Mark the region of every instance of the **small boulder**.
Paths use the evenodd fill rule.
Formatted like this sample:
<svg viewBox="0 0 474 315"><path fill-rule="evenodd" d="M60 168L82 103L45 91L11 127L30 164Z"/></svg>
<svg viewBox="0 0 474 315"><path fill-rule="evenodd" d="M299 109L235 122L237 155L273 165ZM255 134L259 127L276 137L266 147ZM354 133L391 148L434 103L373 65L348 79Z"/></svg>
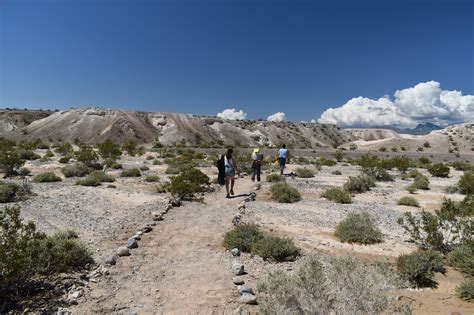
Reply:
<svg viewBox="0 0 474 315"><path fill-rule="evenodd" d="M162 221L163 219L163 217L161 213L157 212L153 212L152 215L154 221Z"/></svg>
<svg viewBox="0 0 474 315"><path fill-rule="evenodd" d="M182 203L180 198L178 197L174 197L176 198L173 198L169 200L169 204L173 207L180 207Z"/></svg>
<svg viewBox="0 0 474 315"><path fill-rule="evenodd" d="M107 265L115 265L116 263L116 257L115 255L111 255L107 257L104 262Z"/></svg>
<svg viewBox="0 0 474 315"><path fill-rule="evenodd" d="M128 248L124 246L122 246L117 249L117 255L120 256L129 256L130 254L130 252Z"/></svg>
<svg viewBox="0 0 474 315"><path fill-rule="evenodd" d="M239 276L235 276L234 278L233 276L233 283L236 285L243 285L245 282L243 277Z"/></svg>
<svg viewBox="0 0 474 315"><path fill-rule="evenodd" d="M238 288L239 294L242 295L245 293L249 293L250 294L255 295L255 294L252 288L245 285L239 285Z"/></svg>
<svg viewBox="0 0 474 315"><path fill-rule="evenodd" d="M242 275L245 273L244 270L244 265L240 263L234 263L232 266L232 270L233 274L237 276Z"/></svg>
<svg viewBox="0 0 474 315"><path fill-rule="evenodd" d="M131 237L138 241L142 239L141 238L140 235L136 234Z"/></svg>
<svg viewBox="0 0 474 315"><path fill-rule="evenodd" d="M257 304L257 297L254 295L249 293L245 293L243 294L242 294L239 300L240 303L251 304Z"/></svg>
<svg viewBox="0 0 474 315"><path fill-rule="evenodd" d="M240 256L240 252L239 248L234 248L230 251L232 255L232 256L237 257L235 256Z"/></svg>
<svg viewBox="0 0 474 315"><path fill-rule="evenodd" d="M152 227L148 225L144 225L146 226L142 227L141 231L144 233L148 233L152 231Z"/></svg>
<svg viewBox="0 0 474 315"><path fill-rule="evenodd" d="M241 215L239 214L237 214L233 217L232 222L235 225L240 225L241 223Z"/></svg>
<svg viewBox="0 0 474 315"><path fill-rule="evenodd" d="M131 249L138 248L138 243L136 239L134 238L129 238L127 242L127 248Z"/></svg>

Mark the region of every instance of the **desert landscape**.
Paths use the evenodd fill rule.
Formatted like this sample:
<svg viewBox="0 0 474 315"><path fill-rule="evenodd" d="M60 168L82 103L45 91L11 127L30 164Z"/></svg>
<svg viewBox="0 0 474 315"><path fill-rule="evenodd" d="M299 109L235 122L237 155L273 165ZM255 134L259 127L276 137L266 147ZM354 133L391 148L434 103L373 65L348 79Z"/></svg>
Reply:
<svg viewBox="0 0 474 315"><path fill-rule="evenodd" d="M62 271L52 265L37 267L26 257L24 264L33 270L26 280L14 267L5 267L1 292L5 298L0 304L0 313L79 314L242 314L335 313L448 314L468 314L473 312L472 296L459 289L462 283L472 283L472 260L474 123L460 124L419 136L369 130L355 132L330 125L312 123L228 121L194 115L149 113L91 108L37 114L19 110L1 110L0 117L2 126L0 162L5 176L1 183L2 217L2 244L9 244L2 255L22 255L16 235L25 235L27 228L13 225L14 220L33 221L37 230L47 235L46 248L54 248L46 259L65 263ZM216 159L230 146L234 147L236 160L241 172L236 180L234 196L225 199L225 189L217 183ZM250 180L251 151L258 145L264 154L261 182ZM289 163L281 177L275 159L278 147L285 143L291 148ZM55 242L54 234L70 229L65 243ZM16 206L21 218L4 214ZM409 226L410 218L405 213L411 213L416 224ZM13 264L4 256L2 266ZM436 220L416 222L421 217Z"/></svg>

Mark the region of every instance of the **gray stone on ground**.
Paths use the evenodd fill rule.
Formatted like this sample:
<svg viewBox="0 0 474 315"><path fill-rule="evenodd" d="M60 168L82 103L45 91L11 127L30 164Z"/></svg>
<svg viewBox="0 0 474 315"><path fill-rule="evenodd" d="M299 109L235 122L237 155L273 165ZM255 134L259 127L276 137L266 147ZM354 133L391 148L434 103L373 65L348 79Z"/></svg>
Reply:
<svg viewBox="0 0 474 315"><path fill-rule="evenodd" d="M111 265L115 265L116 263L116 257L115 255L111 255L107 257L104 262L106 263L104 264Z"/></svg>
<svg viewBox="0 0 474 315"><path fill-rule="evenodd" d="M141 231L144 233L148 233L152 231L152 227L148 225L144 225L146 226L142 227Z"/></svg>
<svg viewBox="0 0 474 315"><path fill-rule="evenodd" d="M248 293L254 295L255 295L255 294L252 288L246 285L239 285L238 288L239 294L243 295L244 293Z"/></svg>
<svg viewBox="0 0 474 315"><path fill-rule="evenodd" d="M238 248L234 248L230 251L232 255L233 256L240 256L240 250Z"/></svg>
<svg viewBox="0 0 474 315"><path fill-rule="evenodd" d="M120 256L129 256L130 254L130 252L128 248L124 246L122 246L117 249L117 255Z"/></svg>
<svg viewBox="0 0 474 315"><path fill-rule="evenodd" d="M234 278L233 276L233 283L236 285L243 285L245 282L243 277L239 276L235 276Z"/></svg>
<svg viewBox="0 0 474 315"><path fill-rule="evenodd" d="M244 265L240 263L234 263L232 266L232 270L233 274L237 276L239 275L243 275L244 273Z"/></svg>
<svg viewBox="0 0 474 315"><path fill-rule="evenodd" d="M138 240L142 240L141 239L140 235L136 234L131 237L138 241Z"/></svg>
<svg viewBox="0 0 474 315"><path fill-rule="evenodd" d="M136 239L134 238L129 238L127 242L127 248L131 249L138 248L138 243Z"/></svg>
<svg viewBox="0 0 474 315"><path fill-rule="evenodd" d="M157 212L153 212L152 215L154 221L162 221L163 219L163 217L161 213Z"/></svg>
<svg viewBox="0 0 474 315"><path fill-rule="evenodd" d="M257 297L254 295L249 293L245 293L243 294L242 294L239 300L240 303L251 304L257 304Z"/></svg>

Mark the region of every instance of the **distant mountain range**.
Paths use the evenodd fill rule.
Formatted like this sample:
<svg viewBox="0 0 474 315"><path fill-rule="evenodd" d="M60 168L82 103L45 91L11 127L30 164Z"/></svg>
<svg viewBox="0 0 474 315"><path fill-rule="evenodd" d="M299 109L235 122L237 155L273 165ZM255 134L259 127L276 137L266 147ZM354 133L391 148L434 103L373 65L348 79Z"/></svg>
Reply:
<svg viewBox="0 0 474 315"><path fill-rule="evenodd" d="M396 127L390 126L382 126L372 127L370 128L377 129L387 129L392 130L400 134L422 135L424 135L428 134L433 131L443 129L442 127L435 125L431 123L419 123L415 128L411 129L408 128L402 129Z"/></svg>

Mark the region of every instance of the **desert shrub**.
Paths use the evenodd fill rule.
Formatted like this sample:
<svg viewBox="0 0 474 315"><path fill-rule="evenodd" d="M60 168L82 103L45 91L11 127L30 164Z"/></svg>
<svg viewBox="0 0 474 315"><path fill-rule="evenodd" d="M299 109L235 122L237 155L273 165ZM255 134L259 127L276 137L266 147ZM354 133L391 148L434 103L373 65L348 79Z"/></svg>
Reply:
<svg viewBox="0 0 474 315"><path fill-rule="evenodd" d="M136 168L130 168L132 169L126 169L124 170L120 173L120 177L140 177L141 175L140 169Z"/></svg>
<svg viewBox="0 0 474 315"><path fill-rule="evenodd" d="M87 175L87 177L91 177L95 178L99 180L99 182L113 182L115 181L115 177L111 175L104 173L106 172L96 170Z"/></svg>
<svg viewBox="0 0 474 315"><path fill-rule="evenodd" d="M474 165L471 164L466 162L459 161L455 161L450 164L450 166L459 171L467 171L474 170Z"/></svg>
<svg viewBox="0 0 474 315"><path fill-rule="evenodd" d="M174 164L169 164L166 170L165 169L165 174L174 175L181 173L184 170L190 168L192 168L192 165L188 163L172 163Z"/></svg>
<svg viewBox="0 0 474 315"><path fill-rule="evenodd" d="M77 161L83 163L88 166L92 166L90 165L98 160L98 156L96 152L94 150L92 146L86 144L82 144L79 149L79 150L74 153Z"/></svg>
<svg viewBox="0 0 474 315"><path fill-rule="evenodd" d="M471 302L474 298L474 278L469 278L465 280L456 288L455 292L456 292L457 297L458 297L463 300Z"/></svg>
<svg viewBox="0 0 474 315"><path fill-rule="evenodd" d="M337 170L333 171L332 170L331 174L336 175L342 175L341 171Z"/></svg>
<svg viewBox="0 0 474 315"><path fill-rule="evenodd" d="M429 182L430 184L428 177L427 177L423 175L419 175L414 178L413 185L416 188L414 189L428 190L429 188Z"/></svg>
<svg viewBox="0 0 474 315"><path fill-rule="evenodd" d="M397 267L401 276L412 284L417 287L426 287L424 286L432 287L436 285L433 279L433 276L435 272L445 273L445 269L443 265L443 256L438 252L429 250L427 251L418 251L410 254L402 255L397 258Z"/></svg>
<svg viewBox="0 0 474 315"><path fill-rule="evenodd" d="M68 142L66 142L61 144L60 144L56 146L55 151L57 153L63 156L68 155L73 153L73 149L72 145Z"/></svg>
<svg viewBox="0 0 474 315"><path fill-rule="evenodd" d="M75 184L78 185L85 186L89 186L93 187L101 185L99 178L90 176L86 176L85 178L78 180L77 180Z"/></svg>
<svg viewBox="0 0 474 315"><path fill-rule="evenodd" d="M437 177L448 177L450 170L449 166L448 166L443 163L437 163L428 167L428 170L432 176Z"/></svg>
<svg viewBox="0 0 474 315"><path fill-rule="evenodd" d="M339 203L345 204L352 203L352 201L350 193L346 190L342 188L336 187L330 187L324 191L320 196L334 202Z"/></svg>
<svg viewBox="0 0 474 315"><path fill-rule="evenodd" d="M309 164L309 160L306 157L300 156L296 158L296 163L299 164Z"/></svg>
<svg viewBox="0 0 474 315"><path fill-rule="evenodd" d="M337 162L341 162L343 160L344 156L344 154L342 150L337 150L333 155Z"/></svg>
<svg viewBox="0 0 474 315"><path fill-rule="evenodd" d="M449 265L461 272L469 276L474 277L474 242L472 241L455 247L453 251L449 253L447 261Z"/></svg>
<svg viewBox="0 0 474 315"><path fill-rule="evenodd" d="M401 197L397 202L398 205L401 205L415 207L419 207L419 203L418 202L414 197L408 196L403 196L405 197Z"/></svg>
<svg viewBox="0 0 474 315"><path fill-rule="evenodd" d="M53 152L51 150L47 150L44 156L42 157L45 158L50 158L55 156Z"/></svg>
<svg viewBox="0 0 474 315"><path fill-rule="evenodd" d="M6 176L15 175L20 167L24 165L25 161L20 158L18 154L17 150L15 150L13 146L10 146L11 142L5 141L0 141L0 169L2 169Z"/></svg>
<svg viewBox="0 0 474 315"><path fill-rule="evenodd" d="M418 176L422 176L422 174L417 170L412 170L408 173L408 177L411 178L416 178Z"/></svg>
<svg viewBox="0 0 474 315"><path fill-rule="evenodd" d="M382 234L376 225L372 217L366 212L362 212L358 213L352 212L336 226L335 232L335 236L342 242L365 244L371 244L378 243L382 241Z"/></svg>
<svg viewBox="0 0 474 315"><path fill-rule="evenodd" d="M41 158L40 155L36 154L33 150L27 149L19 149L18 152L18 156L20 159L27 160L35 160Z"/></svg>
<svg viewBox="0 0 474 315"><path fill-rule="evenodd" d="M436 210L434 214L429 212L423 211L416 216L409 212L404 213L404 215L398 219L398 223L410 234L410 239L423 249L431 249L449 253L457 244L462 244L471 241L474 224L471 219L474 214L474 197L470 196L466 196L462 202L456 202L449 199L445 199L440 209Z"/></svg>
<svg viewBox="0 0 474 315"><path fill-rule="evenodd" d="M424 147L426 148L430 148L431 146L429 142L427 141L426 140L423 144Z"/></svg>
<svg viewBox="0 0 474 315"><path fill-rule="evenodd" d="M295 170L298 177L303 178L310 178L314 177L315 173L314 171L308 168L304 167L302 168L300 167Z"/></svg>
<svg viewBox="0 0 474 315"><path fill-rule="evenodd" d="M150 155L146 157L146 160L154 160L154 157Z"/></svg>
<svg viewBox="0 0 474 315"><path fill-rule="evenodd" d="M109 158L102 163L108 168L117 169L121 169L123 168L122 164L118 163L116 160Z"/></svg>
<svg viewBox="0 0 474 315"><path fill-rule="evenodd" d="M82 269L89 263L93 262L91 253L83 243L79 241L74 233L68 232L60 232L48 237L43 233L37 232L35 224L31 221L24 223L21 218L19 205L14 207L6 207L0 211L0 256L0 264L2 275L0 279L0 294L5 302L15 302L19 295L24 294L23 290L30 281L38 281L40 276L50 277L51 273L63 272L75 269Z"/></svg>
<svg viewBox="0 0 474 315"><path fill-rule="evenodd" d="M444 192L447 194L453 194L458 192L459 190L458 186L456 185L449 185L444 188Z"/></svg>
<svg viewBox="0 0 474 315"><path fill-rule="evenodd" d="M421 165L422 166L427 167L431 164L431 160L429 158L425 157L420 157L418 160Z"/></svg>
<svg viewBox="0 0 474 315"><path fill-rule="evenodd" d="M63 168L61 170L65 177L81 177L85 176L93 171L91 168L82 163L74 163L76 164L66 166Z"/></svg>
<svg viewBox="0 0 474 315"><path fill-rule="evenodd" d="M61 157L58 161L59 161L59 163L65 164L69 163L69 162L71 158L70 156L65 156Z"/></svg>
<svg viewBox="0 0 474 315"><path fill-rule="evenodd" d="M268 182L280 182L285 181L285 177L281 175L273 173L266 176L267 183Z"/></svg>
<svg viewBox="0 0 474 315"><path fill-rule="evenodd" d="M57 182L63 180L55 174L51 172L45 172L37 175L33 178L33 181L38 183L49 182Z"/></svg>
<svg viewBox="0 0 474 315"><path fill-rule="evenodd" d="M98 144L97 146L98 148L98 152L102 159L110 159L115 160L122 155L122 151L120 150L120 146L109 139L108 139L103 142Z"/></svg>
<svg viewBox="0 0 474 315"><path fill-rule="evenodd" d="M153 165L162 165L163 164L160 160L156 159L153 161Z"/></svg>
<svg viewBox="0 0 474 315"><path fill-rule="evenodd" d="M253 244L260 240L264 238L264 233L261 231L259 226L254 224L240 224L242 225L237 225L234 229L226 233L224 238L223 245L228 250L235 248L239 248L242 252L250 252Z"/></svg>
<svg viewBox="0 0 474 315"><path fill-rule="evenodd" d="M459 181L457 187L458 185L459 191L463 194L474 194L474 171L468 171L470 172L465 172L461 177Z"/></svg>
<svg viewBox="0 0 474 315"><path fill-rule="evenodd" d="M349 145L349 149L351 150L355 150L359 147L355 144L353 143Z"/></svg>
<svg viewBox="0 0 474 315"><path fill-rule="evenodd" d="M139 154L139 150L135 141L131 140L129 140L122 145L122 150L126 151L130 156L135 156L135 155Z"/></svg>
<svg viewBox="0 0 474 315"><path fill-rule="evenodd" d="M389 299L388 292L400 287L400 281L395 273L388 266L380 264L369 264L360 262L351 257L326 258L327 262L316 256L308 256L295 272L290 274L280 270L271 273L258 283L258 290L263 293L259 304L261 314L372 314L382 313L388 305Z"/></svg>
<svg viewBox="0 0 474 315"><path fill-rule="evenodd" d="M375 187L375 183L373 178L370 176L363 174L365 175L360 175L356 177L349 177L348 181L344 184L344 188L348 191L352 193L363 193L370 190L371 187Z"/></svg>
<svg viewBox="0 0 474 315"><path fill-rule="evenodd" d="M406 185L405 190L407 190L410 194L414 194L416 190L416 188L414 184L412 184L407 186Z"/></svg>
<svg viewBox="0 0 474 315"><path fill-rule="evenodd" d="M141 165L139 169L142 171L146 171L149 170L149 167L145 165Z"/></svg>
<svg viewBox="0 0 474 315"><path fill-rule="evenodd" d="M380 147L379 150L381 152L386 152L387 150L387 148L385 147Z"/></svg>
<svg viewBox="0 0 474 315"><path fill-rule="evenodd" d="M373 178L377 181L393 181L394 179L394 177L388 173L388 171L381 167L377 167L373 168L364 169L363 172L363 173Z"/></svg>
<svg viewBox="0 0 474 315"><path fill-rule="evenodd" d="M19 189L18 185L14 183L9 183L1 181L0 182L0 203L6 203L14 201L15 199L16 194Z"/></svg>
<svg viewBox="0 0 474 315"><path fill-rule="evenodd" d="M195 168L188 168L184 170L179 175L170 177L170 181L165 186L166 190L170 192L171 194L179 196L186 200L190 200L194 198L195 193L204 191L206 187L210 184L210 180L208 176L199 170Z"/></svg>
<svg viewBox="0 0 474 315"><path fill-rule="evenodd" d="M271 186L270 191L271 191L272 199L280 203L291 203L296 202L301 200L301 196L298 190L286 183L276 183Z"/></svg>
<svg viewBox="0 0 474 315"><path fill-rule="evenodd" d="M78 235L74 232L69 230L61 231L47 237L41 241L38 248L40 256L43 272L47 273L56 272L66 272L71 270L83 268L88 264L93 262L92 253L86 245L78 239Z"/></svg>
<svg viewBox="0 0 474 315"><path fill-rule="evenodd" d="M267 235L264 238L257 241L251 246L251 253L259 256L263 258L264 260L268 260L280 262L285 261L291 261L295 259L299 254L299 250L294 244L292 240L288 238L284 238L276 236Z"/></svg>
<svg viewBox="0 0 474 315"><path fill-rule="evenodd" d="M21 167L18 171L18 175L22 176L26 176L31 174L31 170L30 169L25 167Z"/></svg>
<svg viewBox="0 0 474 315"><path fill-rule="evenodd" d="M145 181L148 182L158 182L160 179L160 177L156 175L148 175L147 177L146 175Z"/></svg>
<svg viewBox="0 0 474 315"><path fill-rule="evenodd" d="M320 166L333 166L337 164L337 162L333 160L321 157L315 163Z"/></svg>

